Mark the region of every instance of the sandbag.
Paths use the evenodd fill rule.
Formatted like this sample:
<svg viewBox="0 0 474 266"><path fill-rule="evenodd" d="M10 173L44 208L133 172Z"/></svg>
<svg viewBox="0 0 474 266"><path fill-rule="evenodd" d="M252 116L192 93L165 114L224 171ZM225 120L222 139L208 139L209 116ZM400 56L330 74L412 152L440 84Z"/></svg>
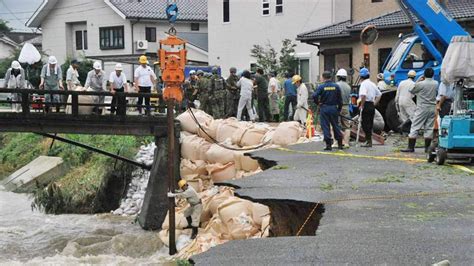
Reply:
<svg viewBox="0 0 474 266"><path fill-rule="evenodd" d="M226 227L231 239L229 240L238 240L247 239L259 232L259 228L254 226L254 222L250 216L244 213L242 213L236 217L231 218L230 220L225 223Z"/></svg>
<svg viewBox="0 0 474 266"><path fill-rule="evenodd" d="M188 225L186 218L184 216L184 209L181 210L176 212L175 215L175 223L176 229L182 229ZM164 221L162 225L162 229L169 229L169 213L168 211Z"/></svg>
<svg viewBox="0 0 474 266"><path fill-rule="evenodd" d="M252 203L249 201L233 196L234 197L230 197L219 205L217 211L219 218L223 221L221 222L225 223L229 222L232 218L237 216L243 213L244 214L248 216L252 215Z"/></svg>
<svg viewBox="0 0 474 266"><path fill-rule="evenodd" d="M239 144L241 147L254 146L261 144L263 139L265 135L268 131L269 130L267 127L257 126L253 126L255 127L248 128L243 134Z"/></svg>
<svg viewBox="0 0 474 266"><path fill-rule="evenodd" d="M207 141L212 142L212 139L216 139L217 129L219 125L223 120L222 119L218 119L216 120L211 120L210 122L201 125L202 129L200 128L198 128L197 135L203 138Z"/></svg>
<svg viewBox="0 0 474 266"><path fill-rule="evenodd" d="M209 163L215 163L226 164L230 162L234 162L234 158L233 151L224 148L216 144L212 144L210 148L206 153L206 157ZM232 146L228 143L224 143L225 145L230 146Z"/></svg>
<svg viewBox="0 0 474 266"><path fill-rule="evenodd" d="M284 122L282 123L277 127L273 136L272 143L278 145L283 146L287 146L296 143L301 136L303 132L303 129L298 122L292 121L294 122Z"/></svg>
<svg viewBox="0 0 474 266"><path fill-rule="evenodd" d="M233 154L234 161L236 166L236 170L242 170L248 172L256 171L259 167L258 161L253 159L249 156L245 156L244 153L248 152L252 152L250 151L235 151Z"/></svg>
<svg viewBox="0 0 474 266"><path fill-rule="evenodd" d="M182 159L180 165L180 175L182 176L195 175L207 175L206 164L206 162L202 160L193 161L186 159Z"/></svg>
<svg viewBox="0 0 474 266"><path fill-rule="evenodd" d="M216 140L219 142L223 142L228 139L232 139L232 136L235 130L239 129L241 126L236 118L230 118L225 120L224 120L220 123L219 124L216 131Z"/></svg>
<svg viewBox="0 0 474 266"><path fill-rule="evenodd" d="M189 110L188 110L183 113L179 115L176 119L180 121L182 130L195 134L197 134L198 130L198 126L194 120ZM192 109L192 111L198 122L202 125L206 125L210 123L213 119L212 116L208 115L208 114L201 110L196 109Z"/></svg>
<svg viewBox="0 0 474 266"><path fill-rule="evenodd" d="M160 239L163 243L164 245L169 246L169 229L162 229L158 234L158 235ZM175 231L175 235L178 236L184 233L185 231L177 229Z"/></svg>
<svg viewBox="0 0 474 266"><path fill-rule="evenodd" d="M93 113L94 106L82 106L79 104L96 104L97 96L89 95L79 95L78 97L78 101L79 105L78 110L79 115L88 115ZM69 96L67 100L68 106L67 104L66 111L65 109L66 114L72 114L72 96ZM85 88L80 86L76 86L74 91L93 91L93 90L89 88L90 89L85 90Z"/></svg>
<svg viewBox="0 0 474 266"><path fill-rule="evenodd" d="M181 146L181 154L182 158L194 161L202 160L207 161L206 153L209 149L211 147L211 143L210 143L199 137L194 135L190 135L192 136L184 137Z"/></svg>
<svg viewBox="0 0 474 266"><path fill-rule="evenodd" d="M213 164L209 165L206 167L211 178L213 182L221 182L227 180L233 179L236 175L236 170L234 161L230 163L226 164L225 165L217 163L218 164Z"/></svg>
<svg viewBox="0 0 474 266"><path fill-rule="evenodd" d="M204 206L204 211L209 211L211 215L212 216L213 216L217 213L218 209L219 206L224 202L230 198L234 196L234 194L232 190L228 189L226 190L222 190L216 195L211 198L208 205Z"/></svg>
<svg viewBox="0 0 474 266"><path fill-rule="evenodd" d="M460 79L467 79L474 80L474 43L473 39L469 36L454 36L445 54L441 68L441 78L442 82L449 83L447 84L456 82Z"/></svg>
<svg viewBox="0 0 474 266"><path fill-rule="evenodd" d="M190 186L194 188L194 190L198 193L202 192L204 188L203 185L203 181L201 179L197 178L196 179L188 180L187 181L187 182Z"/></svg>
<svg viewBox="0 0 474 266"><path fill-rule="evenodd" d="M261 226L264 218L267 216L270 216L270 210L268 206L262 204L256 203L252 203L252 217L253 221L256 225Z"/></svg>

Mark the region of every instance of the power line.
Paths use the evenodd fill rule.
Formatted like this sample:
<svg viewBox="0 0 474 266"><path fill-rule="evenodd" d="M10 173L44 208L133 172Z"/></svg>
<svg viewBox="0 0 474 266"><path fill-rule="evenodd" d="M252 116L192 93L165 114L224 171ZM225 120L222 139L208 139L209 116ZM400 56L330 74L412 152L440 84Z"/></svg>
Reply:
<svg viewBox="0 0 474 266"><path fill-rule="evenodd" d="M24 21L20 20L10 9L3 0L1 1L3 5L9 12L14 18L17 18L15 19L21 23L24 23Z"/></svg>

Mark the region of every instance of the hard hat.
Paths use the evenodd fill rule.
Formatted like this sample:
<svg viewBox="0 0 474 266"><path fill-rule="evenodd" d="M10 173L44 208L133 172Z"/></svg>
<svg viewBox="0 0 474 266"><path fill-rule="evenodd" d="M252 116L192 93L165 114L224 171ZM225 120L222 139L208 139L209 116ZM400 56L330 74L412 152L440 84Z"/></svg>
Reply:
<svg viewBox="0 0 474 266"><path fill-rule="evenodd" d="M143 55L139 57L139 63L142 64L147 64L148 62L147 57L144 55Z"/></svg>
<svg viewBox="0 0 474 266"><path fill-rule="evenodd" d="M48 60L48 63L51 64L57 64L58 61L57 60L55 56L50 56Z"/></svg>
<svg viewBox="0 0 474 266"><path fill-rule="evenodd" d="M384 74L383 73L379 73L377 76L377 79L382 80L384 80Z"/></svg>
<svg viewBox="0 0 474 266"><path fill-rule="evenodd" d="M77 59L74 59L71 61L71 65L75 65L79 64L78 60Z"/></svg>
<svg viewBox="0 0 474 266"><path fill-rule="evenodd" d="M232 73L236 73L237 71L237 69L235 67L231 67L229 71Z"/></svg>
<svg viewBox="0 0 474 266"><path fill-rule="evenodd" d="M408 73L408 77L416 77L417 74L416 71L412 70L411 69Z"/></svg>
<svg viewBox="0 0 474 266"><path fill-rule="evenodd" d="M204 71L200 69L197 71L197 75L204 75Z"/></svg>
<svg viewBox="0 0 474 266"><path fill-rule="evenodd" d="M204 76L210 78L208 77L212 77L212 73L206 72L205 71Z"/></svg>
<svg viewBox="0 0 474 266"><path fill-rule="evenodd" d="M96 61L95 63L94 61L93 68L96 70L101 70L102 68L102 66L100 62Z"/></svg>
<svg viewBox="0 0 474 266"><path fill-rule="evenodd" d="M218 74L218 67L213 67L212 70L212 74Z"/></svg>
<svg viewBox="0 0 474 266"><path fill-rule="evenodd" d="M299 75L294 75L292 78L292 83L295 84L297 82L302 80L302 77Z"/></svg>
<svg viewBox="0 0 474 266"><path fill-rule="evenodd" d="M346 70L342 68L338 70L336 74L336 76L343 77L347 77L347 75L348 75Z"/></svg>
<svg viewBox="0 0 474 266"><path fill-rule="evenodd" d="M323 79L324 79L328 80L332 78L332 72L330 71L324 71L322 75Z"/></svg>
<svg viewBox="0 0 474 266"><path fill-rule="evenodd" d="M187 182L187 181L183 179L181 179L180 181L179 179L178 186L181 190L185 184L186 186Z"/></svg>
<svg viewBox="0 0 474 266"><path fill-rule="evenodd" d="M123 68L122 64L118 63L115 65L115 70L118 71L122 71L123 69Z"/></svg>
<svg viewBox="0 0 474 266"><path fill-rule="evenodd" d="M16 69L20 69L21 67L20 63L17 61L13 61L11 64L11 68Z"/></svg>
<svg viewBox="0 0 474 266"><path fill-rule="evenodd" d="M196 75L196 71L195 70L191 70L189 73L189 75Z"/></svg>
<svg viewBox="0 0 474 266"><path fill-rule="evenodd" d="M363 68L360 70L360 74L358 74L362 77L366 77L370 76L370 73L368 69L367 68Z"/></svg>

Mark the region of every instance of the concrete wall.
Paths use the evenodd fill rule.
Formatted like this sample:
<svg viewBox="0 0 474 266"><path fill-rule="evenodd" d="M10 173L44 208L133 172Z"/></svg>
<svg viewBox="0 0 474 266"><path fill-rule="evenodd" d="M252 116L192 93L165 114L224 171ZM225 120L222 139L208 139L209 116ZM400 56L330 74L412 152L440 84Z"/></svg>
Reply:
<svg viewBox="0 0 474 266"><path fill-rule="evenodd" d="M223 0L208 0L209 36L209 63L222 66L226 76L230 67L234 66L241 70L250 68L250 64L257 61L250 56L250 50L254 44L264 45L269 42L277 51L281 48L281 40L286 39L294 40L297 34L350 18L350 0L326 0L322 1L306 0L283 0L283 14L275 14L276 0L270 0L270 16L262 16L262 0L230 0L230 22L223 23ZM310 81L315 81L319 73L319 62L317 54L317 47L296 42L296 55L310 60Z"/></svg>
<svg viewBox="0 0 474 266"><path fill-rule="evenodd" d="M395 11L400 9L397 0L383 0L380 2L371 2L374 0L352 0L352 22L355 23L361 22L366 20L372 18L388 13Z"/></svg>
<svg viewBox="0 0 474 266"><path fill-rule="evenodd" d="M8 57L11 56L15 48L12 46L1 41L0 42L0 59L3 59Z"/></svg>

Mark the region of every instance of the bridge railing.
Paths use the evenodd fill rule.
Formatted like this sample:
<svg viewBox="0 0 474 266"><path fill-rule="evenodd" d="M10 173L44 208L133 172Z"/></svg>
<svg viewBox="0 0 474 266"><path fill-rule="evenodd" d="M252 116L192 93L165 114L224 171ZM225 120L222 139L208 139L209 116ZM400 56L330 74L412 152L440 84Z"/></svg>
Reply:
<svg viewBox="0 0 474 266"><path fill-rule="evenodd" d="M0 104L21 104L21 113L26 115L32 112L46 112L51 107L66 107L65 112L73 116L86 115L93 114L88 110L81 110L80 107L90 107L87 109L95 109L112 108L113 103L101 103L101 98L110 97L116 97L116 111L118 116L124 116L136 113L129 110L133 107L133 110L140 108L146 113L147 107L145 103L140 105L138 104L132 104L127 100L136 99L140 97L153 99L158 104L150 102L149 108L159 112L163 113L166 108L161 93L139 93L117 92L113 93L106 91L81 91L59 90L24 89L6 89L0 88L0 93L10 93L19 95L19 100L0 100ZM45 102L46 95L59 95L60 101L56 103Z"/></svg>

